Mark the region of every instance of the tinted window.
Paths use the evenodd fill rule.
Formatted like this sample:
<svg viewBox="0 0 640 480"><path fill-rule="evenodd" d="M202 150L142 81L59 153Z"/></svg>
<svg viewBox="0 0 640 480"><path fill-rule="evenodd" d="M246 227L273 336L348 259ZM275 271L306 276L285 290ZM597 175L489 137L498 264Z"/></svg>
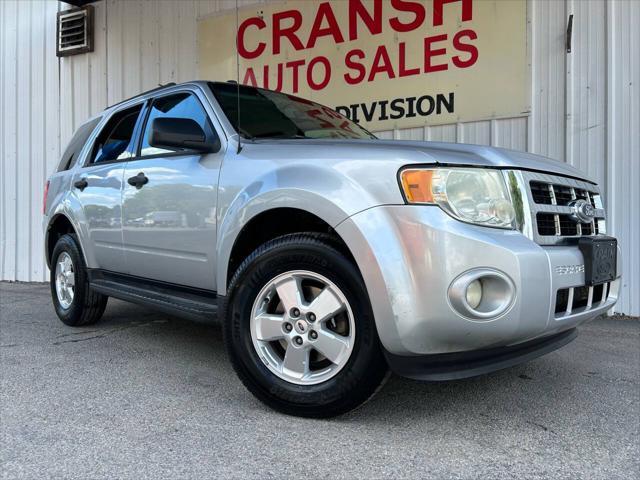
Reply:
<svg viewBox="0 0 640 480"><path fill-rule="evenodd" d="M92 163L96 163L108 161L121 160L130 157L129 149L137 119L141 111L142 105L138 105L129 109L116 113L109 121L98 137L94 146L92 159Z"/></svg>
<svg viewBox="0 0 640 480"><path fill-rule="evenodd" d="M77 129L62 156L58 167L57 171L67 170L73 167L84 145L102 118L98 117L82 125Z"/></svg>
<svg viewBox="0 0 640 480"><path fill-rule="evenodd" d="M226 83L211 83L210 88L233 127L245 138L347 138L370 139L375 137L357 124L331 109L317 103L290 95L252 87ZM240 107L240 127L238 127L238 103Z"/></svg>
<svg viewBox="0 0 640 480"><path fill-rule="evenodd" d="M189 149L174 149L170 150L151 146L149 143L153 121L158 118L172 118L191 119L197 122L209 138L212 138L214 134L207 115L203 107L197 98L193 95L189 93L180 93L158 98L154 100L148 116L142 141L140 155L144 156L175 152Z"/></svg>

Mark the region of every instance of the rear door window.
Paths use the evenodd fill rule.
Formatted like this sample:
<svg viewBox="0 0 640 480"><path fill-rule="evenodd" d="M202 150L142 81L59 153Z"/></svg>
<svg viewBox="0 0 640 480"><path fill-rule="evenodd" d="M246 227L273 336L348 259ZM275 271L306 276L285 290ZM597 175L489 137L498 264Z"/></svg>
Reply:
<svg viewBox="0 0 640 480"><path fill-rule="evenodd" d="M134 130L139 116L142 109L142 104L134 107L115 113L107 123L98 137L94 145L91 161L91 163L99 163L123 160L132 156L131 147Z"/></svg>
<svg viewBox="0 0 640 480"><path fill-rule="evenodd" d="M61 158L57 171L61 171L68 170L74 166L83 147L98 124L101 120L101 116L85 123L78 128L66 148Z"/></svg>

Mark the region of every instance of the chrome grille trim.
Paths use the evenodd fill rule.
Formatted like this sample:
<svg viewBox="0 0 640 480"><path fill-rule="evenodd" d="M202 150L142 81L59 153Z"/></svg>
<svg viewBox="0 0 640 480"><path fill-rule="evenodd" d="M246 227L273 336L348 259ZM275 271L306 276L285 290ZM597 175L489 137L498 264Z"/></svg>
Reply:
<svg viewBox="0 0 640 480"><path fill-rule="evenodd" d="M605 233L602 228L606 229L605 219L606 215L601 200L598 186L586 181L551 174L521 170L510 170L505 173L505 178L510 188L513 203L516 210L516 218L517 228L529 238L541 245L552 245L565 244L584 235L590 236ZM559 200L556 194L561 188L565 199L568 195L566 190L569 190L571 201L582 197L593 206L595 211L595 216L589 227L583 228L580 223L576 223L576 233L571 235L562 234L562 221L566 222L566 218L572 214L573 210L571 206L558 204ZM537 213L553 215L555 230L555 235L539 235ZM546 184L549 192L550 203L536 203L532 191L532 182L536 184ZM515 192L516 185L521 193ZM517 196L519 202L514 201ZM535 186L539 189L540 185Z"/></svg>
<svg viewBox="0 0 640 480"><path fill-rule="evenodd" d="M550 193L551 203L553 205L557 205L557 199L555 193L555 189L554 189L552 184L547 184L547 187ZM529 182L529 185L531 185L531 182ZM536 203L535 200L534 203Z"/></svg>

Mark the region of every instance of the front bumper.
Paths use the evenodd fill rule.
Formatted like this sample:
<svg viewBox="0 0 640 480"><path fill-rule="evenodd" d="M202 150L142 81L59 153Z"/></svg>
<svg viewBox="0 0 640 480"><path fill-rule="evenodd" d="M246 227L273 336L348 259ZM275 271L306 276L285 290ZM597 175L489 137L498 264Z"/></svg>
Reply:
<svg viewBox="0 0 640 480"><path fill-rule="evenodd" d="M452 218L435 206L406 206L381 206L358 213L338 225L337 231L348 245L359 266L369 294L380 339L388 354L403 356L433 355L510 346L569 330L611 308L618 298L619 278L611 282L604 300L590 303L587 307L556 313L556 291L584 285L584 273L578 268L569 268L585 263L577 246L540 246L517 231L495 229L466 224ZM464 273L477 268L486 268L499 271L511 280L515 293L514 299L507 310L495 318L471 319L459 314L448 299L448 292L452 281ZM621 272L620 252L618 252L617 273Z"/></svg>
<svg viewBox="0 0 640 480"><path fill-rule="evenodd" d="M511 367L534 359L551 352L573 341L577 336L577 330L573 328L550 336L536 339L516 345L464 352L416 356L405 356L395 355L385 352L388 364L395 373L408 378L426 381L441 381L461 379L476 376Z"/></svg>

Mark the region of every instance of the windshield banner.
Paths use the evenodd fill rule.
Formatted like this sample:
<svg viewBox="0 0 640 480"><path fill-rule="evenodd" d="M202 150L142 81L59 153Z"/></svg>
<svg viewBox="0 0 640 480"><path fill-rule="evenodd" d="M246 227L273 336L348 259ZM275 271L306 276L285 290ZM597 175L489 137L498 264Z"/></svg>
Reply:
<svg viewBox="0 0 640 480"><path fill-rule="evenodd" d="M304 0L268 3L229 11L200 19L198 24L199 72L201 78L213 80L236 80L239 74L240 83L289 93L324 104L373 131L528 115L530 110L529 67L527 40L526 0L339 0L320 2Z"/></svg>

